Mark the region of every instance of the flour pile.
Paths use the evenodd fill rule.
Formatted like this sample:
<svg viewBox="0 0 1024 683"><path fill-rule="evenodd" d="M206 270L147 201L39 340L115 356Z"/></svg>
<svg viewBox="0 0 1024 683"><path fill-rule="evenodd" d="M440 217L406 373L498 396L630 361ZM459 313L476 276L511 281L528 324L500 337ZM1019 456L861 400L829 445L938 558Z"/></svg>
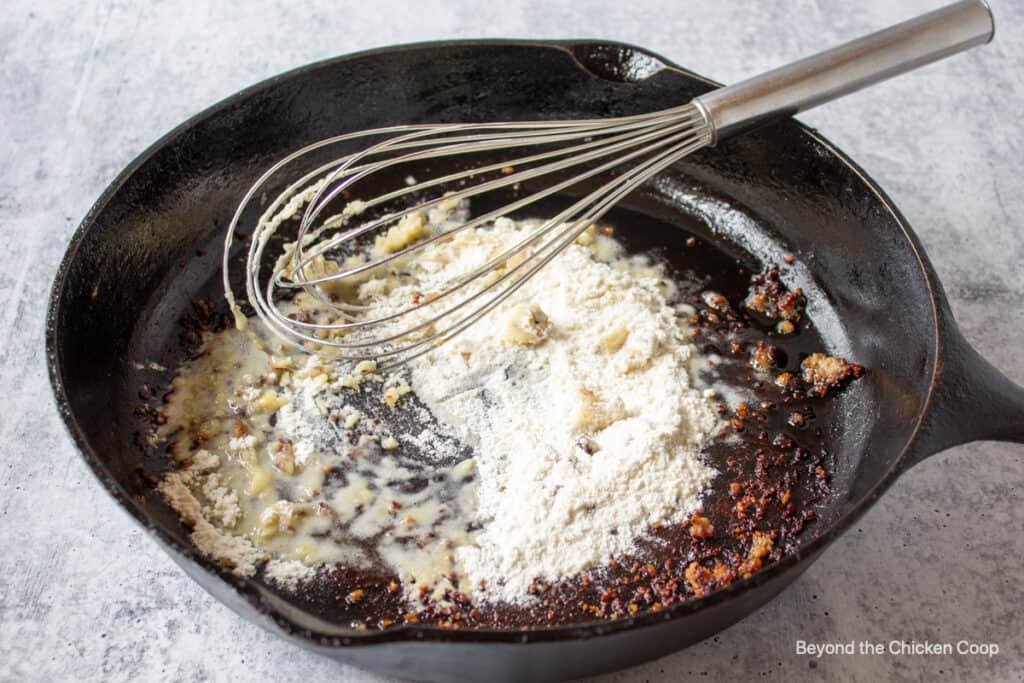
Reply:
<svg viewBox="0 0 1024 683"><path fill-rule="evenodd" d="M459 593L479 602L528 603L535 581L557 582L627 554L653 525L682 521L697 511L715 471L704 463L700 452L719 422L710 400L691 380L691 368L700 360L672 296L673 285L660 267L644 257L627 257L615 239L592 227L504 302L467 329L397 373L379 373L375 362L339 363L326 348L309 355L247 324L207 336L201 353L178 369L154 439L167 442L176 464L159 488L192 531L198 549L242 575L262 574L289 589L315 577L320 568L337 565L396 577L401 582L387 588L415 607L454 600ZM461 231L426 245L413 259L405 257L338 286L329 294L363 307L366 318L386 318L444 290L450 282L505 253L510 245L527 243L537 223L499 219L491 225ZM466 207L453 202L427 214L409 214L374 242L371 257L394 252L463 220ZM303 292L287 302L288 314L328 323L336 314ZM525 256L521 251L487 277L510 272ZM339 264L319 256L312 267L335 273ZM430 305L417 312L425 322L439 311ZM415 332L425 338L436 331L429 325Z"/></svg>
<svg viewBox="0 0 1024 683"><path fill-rule="evenodd" d="M689 366L696 353L667 297L668 281L649 262L623 257L615 241L591 230L551 262L502 305L449 342L411 365L411 389L461 440L473 448L478 476L474 520L482 527L470 543L455 548L455 557L474 597L522 602L535 579L554 581L601 564L632 549L637 538L653 524L684 519L700 507L701 495L716 472L703 463L699 452L718 420L704 392L692 385ZM408 268L409 276L385 286L372 281L364 285L372 317L399 309L521 240L532 225L500 218L493 226L462 232L449 241L429 245Z"/></svg>

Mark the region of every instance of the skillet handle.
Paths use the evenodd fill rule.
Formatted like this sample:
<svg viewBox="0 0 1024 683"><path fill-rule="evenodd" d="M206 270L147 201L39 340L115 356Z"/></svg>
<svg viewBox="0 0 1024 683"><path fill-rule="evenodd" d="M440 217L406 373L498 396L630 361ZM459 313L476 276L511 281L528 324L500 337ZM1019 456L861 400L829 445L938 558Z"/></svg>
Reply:
<svg viewBox="0 0 1024 683"><path fill-rule="evenodd" d="M937 377L932 399L917 435L900 464L905 469L947 448L977 440L988 440L1024 443L1024 388L1009 379L980 355L965 339L953 320L951 313L946 308L941 316L939 328L945 330L940 336L941 344L938 361Z"/></svg>
<svg viewBox="0 0 1024 683"><path fill-rule="evenodd" d="M886 79L990 41L994 32L994 21L990 10L983 0L961 0L940 9L732 85L712 91L692 100L705 115L712 133L711 144L778 118L798 113Z"/></svg>

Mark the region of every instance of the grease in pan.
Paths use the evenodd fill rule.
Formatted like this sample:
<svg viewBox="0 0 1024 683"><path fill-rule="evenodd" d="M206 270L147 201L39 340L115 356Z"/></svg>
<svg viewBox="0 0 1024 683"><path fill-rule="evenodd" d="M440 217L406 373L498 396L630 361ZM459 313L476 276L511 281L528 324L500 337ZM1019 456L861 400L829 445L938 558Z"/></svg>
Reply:
<svg viewBox="0 0 1024 683"><path fill-rule="evenodd" d="M177 467L161 482L161 491L190 526L198 549L243 575L259 574L283 588L343 601L353 610L352 627L385 629L404 621L453 628L520 628L657 611L757 573L765 563L798 546L815 514L814 496L828 493L829 453L816 444L813 431L829 428L817 415L831 388L861 374L861 367L819 352L788 354L775 344L803 332L813 338L801 290L787 291L774 268L753 278L746 296L733 302L716 290L738 288L693 272L702 251L689 245L675 274L654 254L625 254L611 227L593 228L511 298L459 337L401 369L378 373L375 363L338 360L331 347L308 343L300 350L271 334L258 319L237 318L235 327L204 335L197 356L182 368L157 415L156 446L168 445ZM339 305L361 305L360 318L376 319L434 292L456 272L528 234L533 223L501 219L339 284L296 295L283 311L308 322L331 322ZM452 205L409 215L365 250L392 252L467 218L468 205ZM312 277L365 257L357 252L314 260ZM729 450L723 467L709 464L711 451ZM271 215L265 225L283 225Z"/></svg>

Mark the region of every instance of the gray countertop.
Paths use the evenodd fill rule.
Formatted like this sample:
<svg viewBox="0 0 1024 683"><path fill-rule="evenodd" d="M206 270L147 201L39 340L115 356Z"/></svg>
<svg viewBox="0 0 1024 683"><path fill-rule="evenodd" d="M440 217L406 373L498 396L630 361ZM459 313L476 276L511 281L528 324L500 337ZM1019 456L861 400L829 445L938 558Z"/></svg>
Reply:
<svg viewBox="0 0 1024 683"><path fill-rule="evenodd" d="M467 0L359 3L270 0L207 4L102 0L72 3L9 0L0 18L0 223L7 238L0 252L0 385L6 398L0 413L0 680L184 680L365 681L376 677L306 653L239 619L188 579L97 486L73 447L55 412L46 375L42 336L47 292L66 243L85 212L117 172L152 141L191 114L253 82L314 60L379 45L457 37L599 37L638 43L705 74L726 82L934 7L939 0L790 1L585 3L578 0L478 3ZM1024 448L1007 444L975 443L935 456L906 474L859 523L778 599L746 620L689 650L601 680L652 681L744 676L786 681L808 677L834 681L877 679L1021 680L1024 675L1024 584L1022 580ZM1023 139L1020 120L1024 104L1024 5L995 0L998 34L991 45L804 116L855 157L888 191L921 236L968 338L1011 378L1024 382L1021 331L1024 327ZM798 641L902 640L998 643L998 656L832 656L817 660L794 652Z"/></svg>

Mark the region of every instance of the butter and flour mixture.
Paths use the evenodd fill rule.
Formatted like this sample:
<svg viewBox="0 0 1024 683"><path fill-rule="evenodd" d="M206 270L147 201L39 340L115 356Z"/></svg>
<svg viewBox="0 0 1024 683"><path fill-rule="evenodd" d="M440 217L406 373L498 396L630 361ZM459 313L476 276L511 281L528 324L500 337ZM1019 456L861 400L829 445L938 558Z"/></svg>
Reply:
<svg viewBox="0 0 1024 683"><path fill-rule="evenodd" d="M326 347L310 355L288 347L255 329L223 331L204 340L204 353L184 366L176 378L157 437L169 441L177 464L160 488L192 529L198 549L245 574L262 571L272 580L293 587L336 564L390 574L411 604L448 601L455 593L475 601L526 602L535 581L555 582L626 554L653 525L687 519L696 511L715 471L704 463L700 452L719 422L709 399L690 379L696 351L672 301L672 285L655 263L623 254L614 238L591 229L497 308L449 342L394 373L378 373L373 363L338 363ZM428 246L412 262L396 263L393 272L371 271L347 297L366 306L365 316L385 315L429 294L473 264L523 238L524 223L503 219ZM373 248L390 252L427 234L448 216L431 214L404 221ZM314 299L302 293L290 304L296 315L323 316ZM345 599L363 600L359 590Z"/></svg>
<svg viewBox="0 0 1024 683"><path fill-rule="evenodd" d="M590 234L535 275L509 302L412 366L411 387L433 412L473 449L478 477L474 515L481 528L474 541L455 550L463 572L483 594L512 601L522 597L537 576L551 581L567 577L629 550L638 536L655 523L682 519L695 511L713 471L702 463L699 451L717 420L702 392L691 385L688 363L695 350L686 340L657 269L624 259L608 237ZM448 280L478 260L479 252L490 252L521 239L522 225L500 219L495 226L458 238L431 251L436 258L413 267L418 281L397 288L373 306L383 312L412 293L412 289Z"/></svg>

